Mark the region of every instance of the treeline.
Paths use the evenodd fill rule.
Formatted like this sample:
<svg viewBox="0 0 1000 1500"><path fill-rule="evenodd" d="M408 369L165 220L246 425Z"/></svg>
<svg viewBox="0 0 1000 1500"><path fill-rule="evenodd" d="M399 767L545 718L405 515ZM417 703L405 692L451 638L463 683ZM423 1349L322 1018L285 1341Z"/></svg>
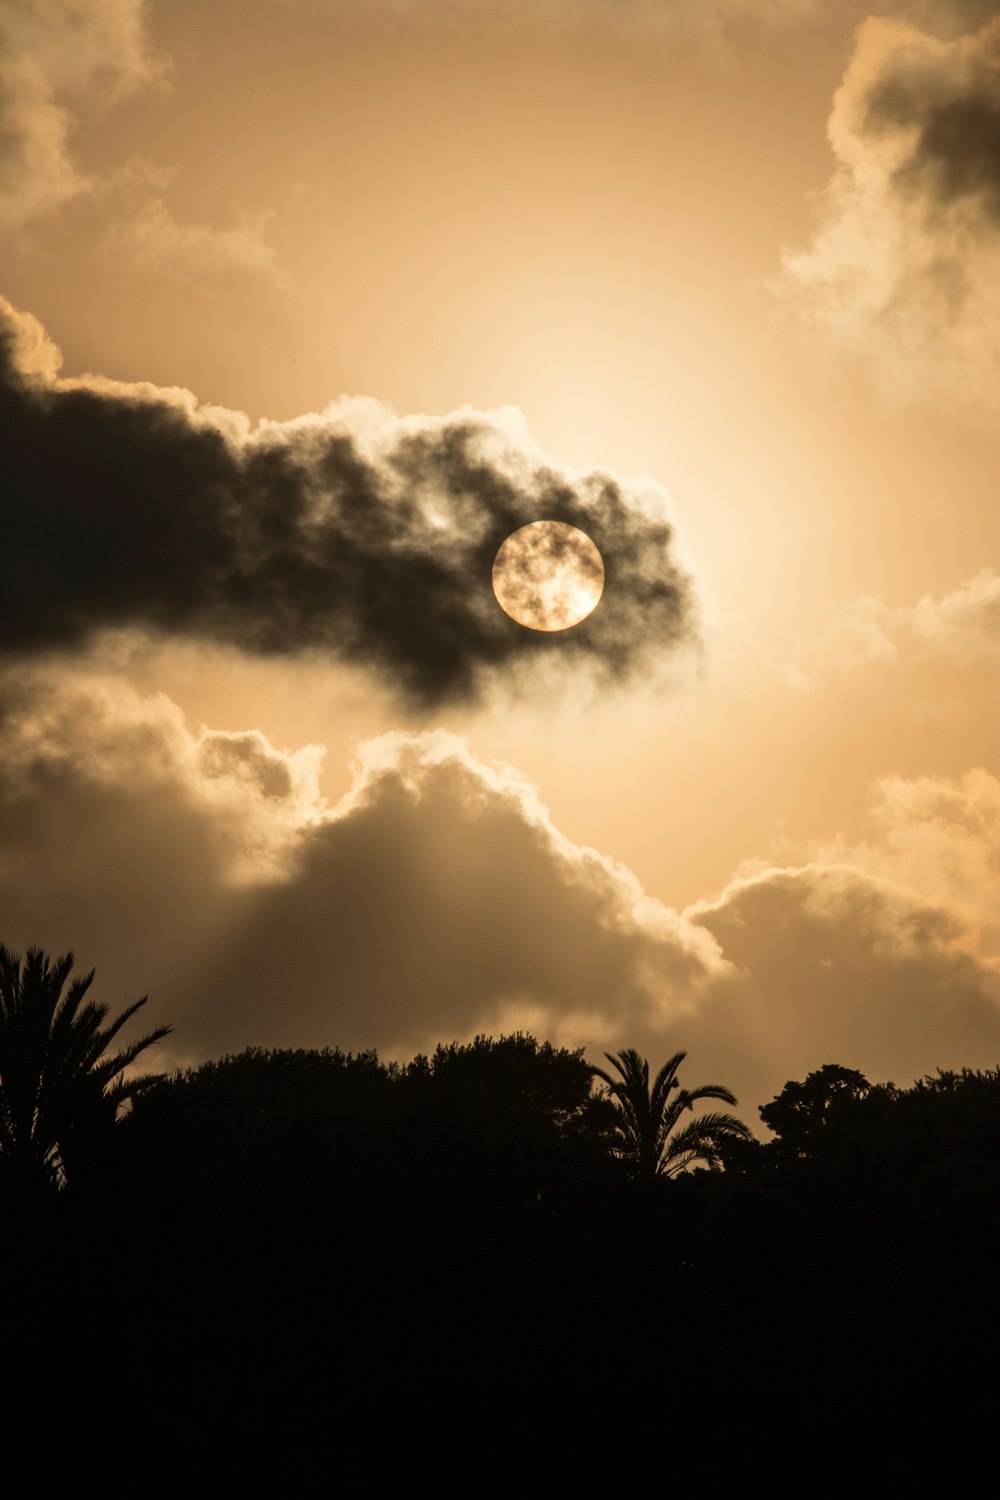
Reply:
<svg viewBox="0 0 1000 1500"><path fill-rule="evenodd" d="M996 1310L996 1248L1000 1226L1000 1071L940 1074L905 1089L870 1085L860 1074L832 1065L792 1084L760 1112L770 1137L765 1144L732 1133L722 1144L719 1168L668 1174L640 1169L618 1098L597 1090L583 1056L523 1036L445 1047L404 1067L381 1063L373 1053L249 1052L194 1070L137 1099L109 1190L134 1232L156 1247L163 1277L174 1289L174 1317L225 1330L240 1369L252 1347L283 1347L290 1325L297 1345L329 1351L377 1379L387 1352L407 1380L423 1381L431 1371L517 1369L529 1387L542 1374L572 1383L593 1365L596 1330L611 1326L638 1351L667 1337L684 1370L684 1384L716 1381L722 1364L777 1384L807 1377L817 1390L865 1385L965 1363Z"/></svg>
<svg viewBox="0 0 1000 1500"><path fill-rule="evenodd" d="M736 1102L722 1084L683 1087L684 1053L653 1074L637 1052L622 1052L598 1072L580 1054L522 1035L443 1046L402 1066L369 1052L249 1050L167 1078L124 1081L108 1046L119 1026L65 983L69 970L38 960L8 969L0 1027L0 1247L9 1295L3 1334L9 1368L29 1368L39 1352L86 1350L87 1370L120 1393L121 1371L141 1367L144 1392L187 1409L313 1409L338 1381L346 1408L403 1389L412 1403L446 1389L454 1402L514 1381L525 1399L542 1400L553 1383L583 1404L605 1381L604 1400L628 1406L635 1383L646 1378L675 1405L687 1391L699 1398L686 1426L714 1432L719 1378L742 1402L828 1400L832 1393L914 1390L977 1361L997 1313L995 1250L1000 1222L1000 1071L941 1073L900 1090L833 1063L790 1083L759 1112L769 1138L759 1142L721 1105ZM29 1085L40 995L52 1000L31 1109Z"/></svg>
<svg viewBox="0 0 1000 1500"><path fill-rule="evenodd" d="M907 1089L869 1085L861 1074L832 1064L787 1087L759 1112L774 1135L764 1144L734 1130L721 1144L718 1169L669 1175L639 1169L621 1099L600 1090L581 1054L518 1036L444 1047L405 1066L381 1062L374 1052L249 1050L165 1080L139 1095L85 1193L58 1195L63 1232L84 1238L84 1259L113 1257L122 1242L141 1247L134 1290L156 1284L156 1315L175 1327L215 1329L208 1369L238 1382L263 1349L273 1358L293 1331L296 1348L330 1347L365 1369L391 1345L404 1368L481 1358L589 1361L595 1321L606 1314L634 1329L668 1329L683 1348L690 1378L708 1378L725 1350L770 1371L824 1349L821 1381L852 1366L862 1348L871 1364L966 1356L969 1337L995 1301L995 1248L1000 1221L1000 1071L938 1074Z"/></svg>

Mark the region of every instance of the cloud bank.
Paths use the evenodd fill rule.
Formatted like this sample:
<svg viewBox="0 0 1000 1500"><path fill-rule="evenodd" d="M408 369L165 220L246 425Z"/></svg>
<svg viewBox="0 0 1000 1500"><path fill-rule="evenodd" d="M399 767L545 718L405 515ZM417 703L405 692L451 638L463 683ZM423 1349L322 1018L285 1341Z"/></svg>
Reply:
<svg viewBox="0 0 1000 1500"><path fill-rule="evenodd" d="M418 708L477 698L491 682L542 662L603 683L621 682L698 636L695 593L665 492L651 480L626 481L605 470L574 474L558 469L534 446L519 413L462 410L443 418L399 418L375 401L340 401L320 414L252 428L243 414L199 406L188 392L90 379L59 381L58 354L35 320L6 308L0 377L0 460L5 478L1 506L6 578L0 654L23 655L74 647L103 629L128 627L199 638L270 656L315 651L368 669ZM490 577L496 550L511 531L539 518L563 521L587 531L602 552L606 574L605 596L591 617L570 632L539 633L516 624L496 604Z"/></svg>
<svg viewBox="0 0 1000 1500"><path fill-rule="evenodd" d="M854 54L835 99L828 130L838 167L821 200L821 223L810 248L785 255L787 286L799 299L805 313L836 345L870 360L888 388L908 398L954 393L995 410L1000 380L1000 17L973 33L942 39L901 19L871 18L859 29Z"/></svg>
<svg viewBox="0 0 1000 1500"><path fill-rule="evenodd" d="M376 1047L401 1057L441 1040L521 1028L599 1054L632 1044L654 1059L685 1047L698 1077L719 1079L737 1091L748 1118L789 1079L833 1060L900 1083L939 1066L994 1065L1000 1057L1000 969L983 952L976 912L995 895L998 783L982 771L956 783L895 782L881 791L864 844L837 842L797 864L760 866L739 876L716 898L679 913L658 902L621 864L561 836L531 785L507 765L479 761L465 741L446 732L392 733L361 746L348 794L329 806L316 790L320 748L283 749L256 732L193 731L167 698L144 698L125 682L47 667L0 678L0 896L7 944L76 950L82 965L97 965L100 991L118 1005L149 990L157 1021L174 1023L173 1057L192 1061L248 1045ZM942 884L934 851L960 834L964 877Z"/></svg>

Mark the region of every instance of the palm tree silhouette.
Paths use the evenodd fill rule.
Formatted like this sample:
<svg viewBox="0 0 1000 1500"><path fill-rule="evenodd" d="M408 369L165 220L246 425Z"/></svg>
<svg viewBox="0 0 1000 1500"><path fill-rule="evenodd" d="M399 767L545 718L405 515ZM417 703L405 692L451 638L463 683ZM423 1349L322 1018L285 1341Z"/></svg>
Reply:
<svg viewBox="0 0 1000 1500"><path fill-rule="evenodd" d="M109 1044L146 1001L147 996L131 1005L105 1027L109 1007L85 999L95 973L78 977L64 990L75 960L71 952L53 961L37 947L29 950L23 960L0 943L0 1179L16 1192L31 1194L42 1188L59 1188L84 1175L121 1114L124 1105L163 1076L156 1074L125 1075L140 1053L172 1031L164 1025L108 1057Z"/></svg>
<svg viewBox="0 0 1000 1500"><path fill-rule="evenodd" d="M605 1092L617 1108L614 1152L629 1165L633 1176L650 1181L658 1176L672 1177L697 1163L718 1167L726 1143L751 1138L749 1128L735 1116L724 1112L711 1112L694 1119L681 1130L676 1128L683 1114L703 1099L718 1100L734 1106L736 1099L725 1086L710 1084L690 1090L681 1089L676 1073L687 1054L683 1050L673 1055L659 1071L650 1089L648 1061L633 1049L626 1049L617 1055L604 1054L621 1077L615 1078L596 1066L592 1071L606 1086Z"/></svg>

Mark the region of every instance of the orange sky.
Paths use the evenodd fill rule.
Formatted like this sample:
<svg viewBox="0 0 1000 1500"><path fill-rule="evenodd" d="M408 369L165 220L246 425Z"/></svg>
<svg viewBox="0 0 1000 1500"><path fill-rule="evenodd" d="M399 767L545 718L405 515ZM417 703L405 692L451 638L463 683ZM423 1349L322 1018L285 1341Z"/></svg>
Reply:
<svg viewBox="0 0 1000 1500"><path fill-rule="evenodd" d="M11 946L72 947L116 1004L147 989L181 1059L261 1043L405 1049L520 1024L598 1053L633 1044L655 1057L686 1046L698 1073L735 1087L749 1115L788 1078L834 1061L901 1083L938 1066L995 1064L1000 1053L998 692L1000 577L996 496L1000 239L1000 7L903 5L877 20L861 6L743 0L519 5L261 0L217 4L41 1L12 6L1 53L0 287L17 341L17 479L6 495L9 570L30 591L66 596L61 636L11 628L0 646L0 874ZM408 701L384 651L339 644L369 608L320 634L301 588L278 655L256 648L251 606L237 628L146 578L132 535L167 456L105 467L127 424L165 413L176 452L218 427L249 515L263 450L321 481L320 451L335 430L372 462L379 504L448 505L440 450L466 408L484 416L497 473L556 474L585 510L610 472L636 535L614 640L632 665L606 673L610 637L582 637L538 666L489 667L480 692ZM694 590L675 639L635 592L662 492L672 497L670 565ZM443 606L435 561L385 574L381 541L366 562L397 633ZM89 603L54 561L59 537L88 536L136 587ZM90 391L102 426L60 419L61 478L48 480L42 423ZM177 480L177 556L219 490ZM485 479L441 537L495 514ZM53 505L52 555L32 552L29 511ZM266 556L253 586L265 614Z"/></svg>

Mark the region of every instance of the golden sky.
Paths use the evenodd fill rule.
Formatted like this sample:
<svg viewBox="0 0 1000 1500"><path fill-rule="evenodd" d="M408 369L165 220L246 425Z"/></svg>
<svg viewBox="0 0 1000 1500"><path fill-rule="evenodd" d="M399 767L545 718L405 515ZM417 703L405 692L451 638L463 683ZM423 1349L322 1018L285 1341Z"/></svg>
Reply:
<svg viewBox="0 0 1000 1500"><path fill-rule="evenodd" d="M113 1007L146 992L178 1061L259 1045L376 1046L388 1055L518 1025L598 1055L632 1045L656 1059L686 1047L694 1073L732 1086L748 1117L789 1078L834 1061L901 1084L938 1066L995 1065L1000 1057L1000 566L996 492L1000 355L1000 4L815 4L810 0L218 0L11 0L0 19L0 286L5 348L0 434L5 622L0 629L0 942L75 952ZM491 561L506 534L541 518L582 526L602 549L606 591L592 618L543 637L508 620L490 591Z"/></svg>

